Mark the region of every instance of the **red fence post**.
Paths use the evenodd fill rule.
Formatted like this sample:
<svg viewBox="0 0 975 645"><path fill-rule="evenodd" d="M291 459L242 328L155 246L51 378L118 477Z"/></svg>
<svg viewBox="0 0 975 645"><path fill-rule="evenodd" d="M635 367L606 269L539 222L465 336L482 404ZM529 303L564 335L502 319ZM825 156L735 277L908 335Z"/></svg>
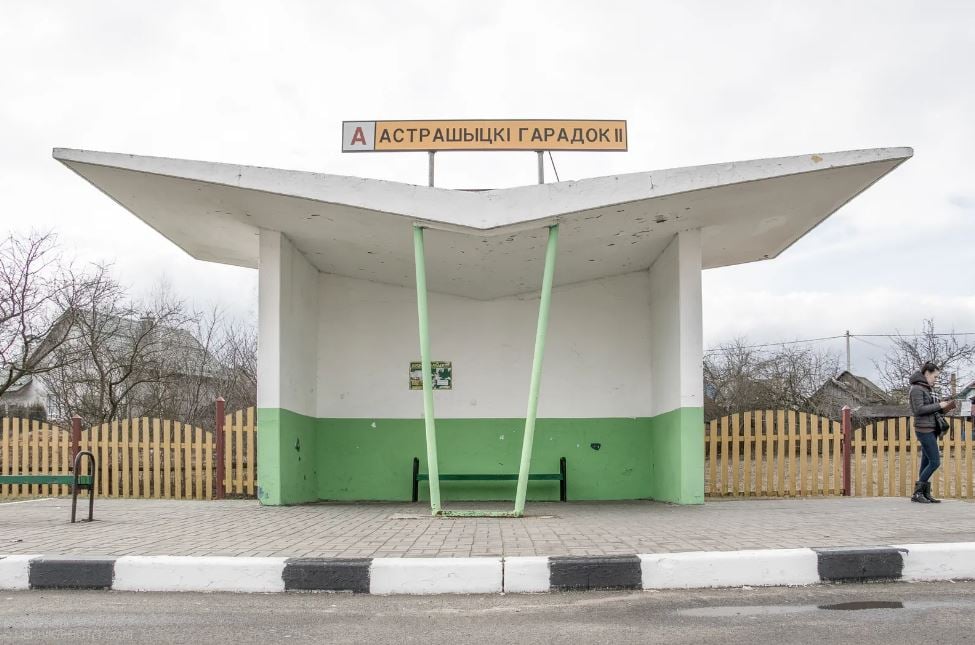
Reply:
<svg viewBox="0 0 975 645"><path fill-rule="evenodd" d="M216 499L224 499L225 495L225 436L224 432L225 412L225 400L220 396L216 401L215 451L216 455L216 480L215 493Z"/></svg>
<svg viewBox="0 0 975 645"><path fill-rule="evenodd" d="M851 468L852 444L852 421L851 408L845 405L842 409L842 438L843 496L852 496Z"/></svg>
<svg viewBox="0 0 975 645"><path fill-rule="evenodd" d="M76 457L80 450L81 432L81 418L77 415L73 415L71 421L71 434L70 438L71 446L71 462L69 465L69 470L73 470Z"/></svg>

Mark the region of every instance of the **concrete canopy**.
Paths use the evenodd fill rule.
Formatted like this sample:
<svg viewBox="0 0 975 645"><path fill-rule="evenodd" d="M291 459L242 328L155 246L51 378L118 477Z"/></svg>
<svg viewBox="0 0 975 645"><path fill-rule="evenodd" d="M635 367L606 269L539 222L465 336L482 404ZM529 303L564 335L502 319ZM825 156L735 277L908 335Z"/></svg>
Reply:
<svg viewBox="0 0 975 645"><path fill-rule="evenodd" d="M679 231L701 229L703 269L774 258L839 208L912 156L912 149L901 147L817 154L680 168L486 191L451 190L371 179L216 163L57 148L52 155L195 258L246 267L259 266L259 229L280 230L322 272L412 287L414 274L411 226L418 221L427 225L427 267L430 290L485 300L533 291L540 284L547 225L558 220L561 231L555 284L567 284L647 269Z"/></svg>

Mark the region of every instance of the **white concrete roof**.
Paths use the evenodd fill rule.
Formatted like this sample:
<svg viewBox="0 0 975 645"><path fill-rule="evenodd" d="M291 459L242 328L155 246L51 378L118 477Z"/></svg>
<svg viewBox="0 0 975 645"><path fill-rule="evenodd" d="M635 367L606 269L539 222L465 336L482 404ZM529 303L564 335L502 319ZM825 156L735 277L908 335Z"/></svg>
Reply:
<svg viewBox="0 0 975 645"><path fill-rule="evenodd" d="M556 284L566 284L648 268L677 231L701 227L705 269L776 257L804 234L912 155L911 148L882 148L697 166L476 192L425 187L381 180L227 164L57 148L53 156L197 259L257 268L259 228L282 230L320 271L407 286L414 284L411 224L420 220L435 229L427 232L428 283L431 290L484 299L529 292L539 286L547 224L561 222Z"/></svg>

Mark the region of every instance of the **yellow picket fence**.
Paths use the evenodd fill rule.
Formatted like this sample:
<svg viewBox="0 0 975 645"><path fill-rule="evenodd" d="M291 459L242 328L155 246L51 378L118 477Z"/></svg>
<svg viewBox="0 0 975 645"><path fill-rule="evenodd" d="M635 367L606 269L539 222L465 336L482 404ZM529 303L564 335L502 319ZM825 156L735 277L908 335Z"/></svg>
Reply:
<svg viewBox="0 0 975 645"><path fill-rule="evenodd" d="M79 448L94 453L99 466L97 495L105 497L202 500L214 498L216 446L213 432L172 420L138 418L112 422L81 429ZM0 474L69 474L71 455L71 430L41 422L4 418L0 427ZM227 495L254 496L256 477L256 429L254 409L249 408L226 415L224 423L225 451L225 490ZM57 485L0 485L0 499L30 496L54 496L68 494L68 487Z"/></svg>
<svg viewBox="0 0 975 645"><path fill-rule="evenodd" d="M762 410L730 415L706 423L706 449L705 470L706 496L774 497L785 496L825 496L842 494L841 449L842 435L840 423L817 415L787 410Z"/></svg>
<svg viewBox="0 0 975 645"><path fill-rule="evenodd" d="M769 497L825 496L844 495L843 465L846 459L850 465L849 493L855 496L909 496L917 476L920 456L919 445L913 435L913 418L907 417L879 420L858 428L850 427L850 447L844 450L842 423L818 415L790 410L763 410L730 415L707 422L705 430L705 480L707 496ZM975 473L973 425L970 419L953 418L950 430L941 439L942 465L932 481L933 494L949 498L975 498Z"/></svg>
<svg viewBox="0 0 975 645"><path fill-rule="evenodd" d="M902 417L878 421L853 432L851 459L851 494L858 496L908 496L912 493L919 469L920 447L913 433L913 418ZM972 499L975 495L975 474L973 425L970 419L950 418L951 428L940 440L942 464L932 479L932 494L936 497Z"/></svg>

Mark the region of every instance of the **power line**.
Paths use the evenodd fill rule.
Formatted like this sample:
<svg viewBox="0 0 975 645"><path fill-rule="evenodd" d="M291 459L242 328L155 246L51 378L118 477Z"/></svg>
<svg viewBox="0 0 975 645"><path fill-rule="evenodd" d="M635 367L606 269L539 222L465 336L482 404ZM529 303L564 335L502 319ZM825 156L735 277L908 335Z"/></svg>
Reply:
<svg viewBox="0 0 975 645"><path fill-rule="evenodd" d="M752 345L736 347L734 349L748 349L789 345L812 342L816 342L828 340L832 340L847 337L845 335L839 335L826 337L788 341ZM708 350L704 353L712 353L723 350L717 349L710 350Z"/></svg>
<svg viewBox="0 0 975 645"><path fill-rule="evenodd" d="M883 347L874 343L864 340L866 338L910 338L926 336L944 337L967 336L975 336L975 332L949 332L945 333L923 333L901 334L897 333L877 334L847 334L807 339L801 339L734 347L734 349L755 349L769 347L777 347L789 345L840 339L849 337L874 346L883 349ZM704 353L708 354L723 351L721 348L706 350Z"/></svg>

